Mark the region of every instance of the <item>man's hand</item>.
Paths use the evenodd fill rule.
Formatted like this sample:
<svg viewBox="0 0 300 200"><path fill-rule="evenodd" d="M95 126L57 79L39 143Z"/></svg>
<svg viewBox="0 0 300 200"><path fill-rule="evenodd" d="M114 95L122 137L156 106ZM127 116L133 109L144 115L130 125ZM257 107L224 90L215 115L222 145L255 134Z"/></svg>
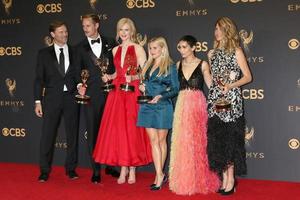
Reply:
<svg viewBox="0 0 300 200"><path fill-rule="evenodd" d="M42 117L43 116L42 107L41 103L35 103L35 113L38 117Z"/></svg>

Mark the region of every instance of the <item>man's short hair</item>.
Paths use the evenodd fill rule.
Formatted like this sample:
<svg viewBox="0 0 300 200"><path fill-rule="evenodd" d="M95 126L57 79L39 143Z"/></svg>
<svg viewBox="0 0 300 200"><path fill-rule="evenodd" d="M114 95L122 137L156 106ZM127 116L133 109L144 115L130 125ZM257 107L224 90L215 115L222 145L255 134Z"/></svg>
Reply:
<svg viewBox="0 0 300 200"><path fill-rule="evenodd" d="M100 19L98 15L91 13L93 14L86 14L82 16L81 20L88 18L93 19L91 20L95 23L100 23Z"/></svg>
<svg viewBox="0 0 300 200"><path fill-rule="evenodd" d="M62 21L56 21L58 20L51 22L49 26L49 33L53 32L58 28L64 25L65 26L67 27L66 23Z"/></svg>

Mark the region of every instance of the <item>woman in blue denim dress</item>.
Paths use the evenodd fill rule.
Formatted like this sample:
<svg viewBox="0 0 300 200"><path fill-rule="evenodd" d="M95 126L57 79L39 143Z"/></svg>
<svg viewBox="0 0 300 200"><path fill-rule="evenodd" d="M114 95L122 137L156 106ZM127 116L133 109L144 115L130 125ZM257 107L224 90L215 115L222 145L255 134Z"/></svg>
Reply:
<svg viewBox="0 0 300 200"><path fill-rule="evenodd" d="M177 95L179 88L178 76L176 66L172 61L169 55L168 47L166 41L163 37L159 37L149 40L148 47L149 56L146 65L143 70L144 84L140 85L140 90L148 95L154 98L146 104L142 104L139 109L137 126L145 127L149 137L152 149L152 155L155 167L156 173L155 181L150 187L151 190L160 190L163 183L165 183L167 179L163 172L163 168L167 154L167 145L166 141L168 130L172 128L173 116L173 107L171 98Z"/></svg>

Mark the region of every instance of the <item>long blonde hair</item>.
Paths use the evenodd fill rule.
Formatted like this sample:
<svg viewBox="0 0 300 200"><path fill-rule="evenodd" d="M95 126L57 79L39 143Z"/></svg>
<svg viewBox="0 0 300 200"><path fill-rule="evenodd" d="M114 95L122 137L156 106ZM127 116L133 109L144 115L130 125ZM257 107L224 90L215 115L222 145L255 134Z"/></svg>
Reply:
<svg viewBox="0 0 300 200"><path fill-rule="evenodd" d="M120 29L126 24L130 27L130 30L131 34L130 38L132 42L137 43L137 39L136 35L137 33L135 25L133 21L129 18L122 18L117 22L116 35L116 41L118 42L120 37L119 34Z"/></svg>
<svg viewBox="0 0 300 200"><path fill-rule="evenodd" d="M156 42L162 49L161 62L160 60L159 67L159 71L157 75L158 76L164 75L166 76L169 72L169 68L170 66L173 62L169 54L168 46L166 41L165 38L161 37L156 37L151 39L150 39L148 43L148 59L143 70L143 76L144 76L148 69L154 64L154 60L150 53L150 44Z"/></svg>
<svg viewBox="0 0 300 200"><path fill-rule="evenodd" d="M226 52L231 53L235 52L236 48L240 47L240 44L237 28L235 24L232 20L227 17L222 17L218 19L215 25L217 26L218 25L222 32L224 36L224 38L220 41L214 40L214 48L224 48Z"/></svg>

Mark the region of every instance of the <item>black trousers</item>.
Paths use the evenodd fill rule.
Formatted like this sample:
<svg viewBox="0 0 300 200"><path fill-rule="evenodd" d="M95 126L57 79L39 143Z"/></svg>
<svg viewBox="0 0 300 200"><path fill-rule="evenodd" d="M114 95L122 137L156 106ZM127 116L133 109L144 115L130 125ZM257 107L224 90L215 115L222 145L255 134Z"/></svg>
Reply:
<svg viewBox="0 0 300 200"><path fill-rule="evenodd" d="M52 93L50 89L45 96L42 104L43 114L43 118L42 135L40 141L40 157L39 161L40 165L40 169L42 173L48 173L51 171L51 167L55 145L58 127L61 120L63 118L65 128L67 148L67 153L65 163L65 167L66 171L74 170L77 166L78 162L78 138L79 116L79 107L75 100L74 95L68 92Z"/></svg>
<svg viewBox="0 0 300 200"><path fill-rule="evenodd" d="M101 167L100 163L96 163L93 158L93 153L97 139L99 129L101 122L101 120L104 109L106 98L107 95L101 91L101 90L100 86L99 88L92 92L88 94L91 97L90 102L88 105L84 105L84 110L86 122L87 132L87 136L88 154L92 169L94 174L98 175L100 172Z"/></svg>

